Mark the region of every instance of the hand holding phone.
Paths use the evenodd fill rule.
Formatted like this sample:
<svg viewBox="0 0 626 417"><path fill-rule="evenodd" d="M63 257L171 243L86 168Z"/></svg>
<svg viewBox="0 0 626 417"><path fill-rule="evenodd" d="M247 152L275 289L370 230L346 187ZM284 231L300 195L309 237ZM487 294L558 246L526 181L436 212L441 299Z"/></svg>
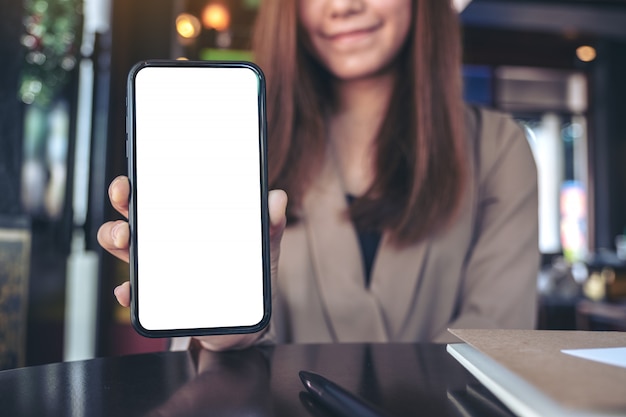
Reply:
<svg viewBox="0 0 626 417"><path fill-rule="evenodd" d="M268 207L270 222L270 237L271 269L272 281L276 275L280 252L280 245L286 221L286 212L287 196L283 190L270 190L268 194ZM129 263L129 240L128 223L122 220L106 221L100 228L98 234L98 241L103 248L124 262ZM253 345L260 336L262 332L257 333L199 336L195 338L200 341L203 347L212 351L220 351L232 349L240 349ZM109 188L110 201L114 209L128 219L128 208L130 189L128 178L124 176L119 176L113 180ZM120 304L124 307L130 307L130 283L126 281L115 288L114 294ZM166 222L163 227L169 227Z"/></svg>

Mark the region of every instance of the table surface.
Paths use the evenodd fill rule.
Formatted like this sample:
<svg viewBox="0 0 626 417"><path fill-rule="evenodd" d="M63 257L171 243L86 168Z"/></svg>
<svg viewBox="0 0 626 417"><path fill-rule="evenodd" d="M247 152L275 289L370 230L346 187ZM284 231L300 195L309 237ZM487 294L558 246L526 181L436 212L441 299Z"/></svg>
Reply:
<svg viewBox="0 0 626 417"><path fill-rule="evenodd" d="M0 371L0 415L17 417L28 416L160 416L247 416L332 417L331 413L309 399L298 376L298 371L307 370L320 373L396 417L412 416L512 416L509 412L445 351L445 345L429 344L329 344L325 345L284 345L221 353L205 351L165 352L60 363Z"/></svg>

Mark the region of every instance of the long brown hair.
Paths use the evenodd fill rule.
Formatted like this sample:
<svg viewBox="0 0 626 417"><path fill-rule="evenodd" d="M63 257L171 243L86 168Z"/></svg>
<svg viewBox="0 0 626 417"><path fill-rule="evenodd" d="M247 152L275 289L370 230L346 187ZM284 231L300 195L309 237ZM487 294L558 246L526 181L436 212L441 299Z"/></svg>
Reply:
<svg viewBox="0 0 626 417"><path fill-rule="evenodd" d="M413 27L397 62L399 74L388 110L376 139L375 179L369 190L351 205L350 213L358 228L381 231L390 230L393 241L399 245L410 244L433 234L449 223L460 206L468 169L461 88L461 52L459 23L450 1L436 0L413 0ZM289 196L288 218L296 222L302 198L324 159L326 146L325 114L331 105L330 74L306 51L297 21L297 0L271 0L262 2L253 39L255 60L267 77L268 155L270 187L284 189Z"/></svg>

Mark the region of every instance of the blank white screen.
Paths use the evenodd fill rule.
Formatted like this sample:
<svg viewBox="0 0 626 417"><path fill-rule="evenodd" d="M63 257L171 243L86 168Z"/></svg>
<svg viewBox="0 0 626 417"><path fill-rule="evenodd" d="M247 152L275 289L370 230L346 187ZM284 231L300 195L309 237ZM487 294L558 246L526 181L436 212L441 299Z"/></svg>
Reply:
<svg viewBox="0 0 626 417"><path fill-rule="evenodd" d="M136 74L135 95L136 232L137 242L137 303L139 323L148 330L189 329L256 325L263 317L263 286L258 98L260 84L256 73L248 68L145 67Z"/></svg>

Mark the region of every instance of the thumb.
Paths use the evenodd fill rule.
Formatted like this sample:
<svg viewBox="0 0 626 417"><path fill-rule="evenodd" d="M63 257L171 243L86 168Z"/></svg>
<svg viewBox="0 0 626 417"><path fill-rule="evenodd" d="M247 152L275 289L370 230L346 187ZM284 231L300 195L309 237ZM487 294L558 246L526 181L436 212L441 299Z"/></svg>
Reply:
<svg viewBox="0 0 626 417"><path fill-rule="evenodd" d="M268 203L270 223L270 245L271 255L272 275L276 272L280 250L280 244L286 224L286 207L288 199L286 193L282 190L271 190L268 195Z"/></svg>

